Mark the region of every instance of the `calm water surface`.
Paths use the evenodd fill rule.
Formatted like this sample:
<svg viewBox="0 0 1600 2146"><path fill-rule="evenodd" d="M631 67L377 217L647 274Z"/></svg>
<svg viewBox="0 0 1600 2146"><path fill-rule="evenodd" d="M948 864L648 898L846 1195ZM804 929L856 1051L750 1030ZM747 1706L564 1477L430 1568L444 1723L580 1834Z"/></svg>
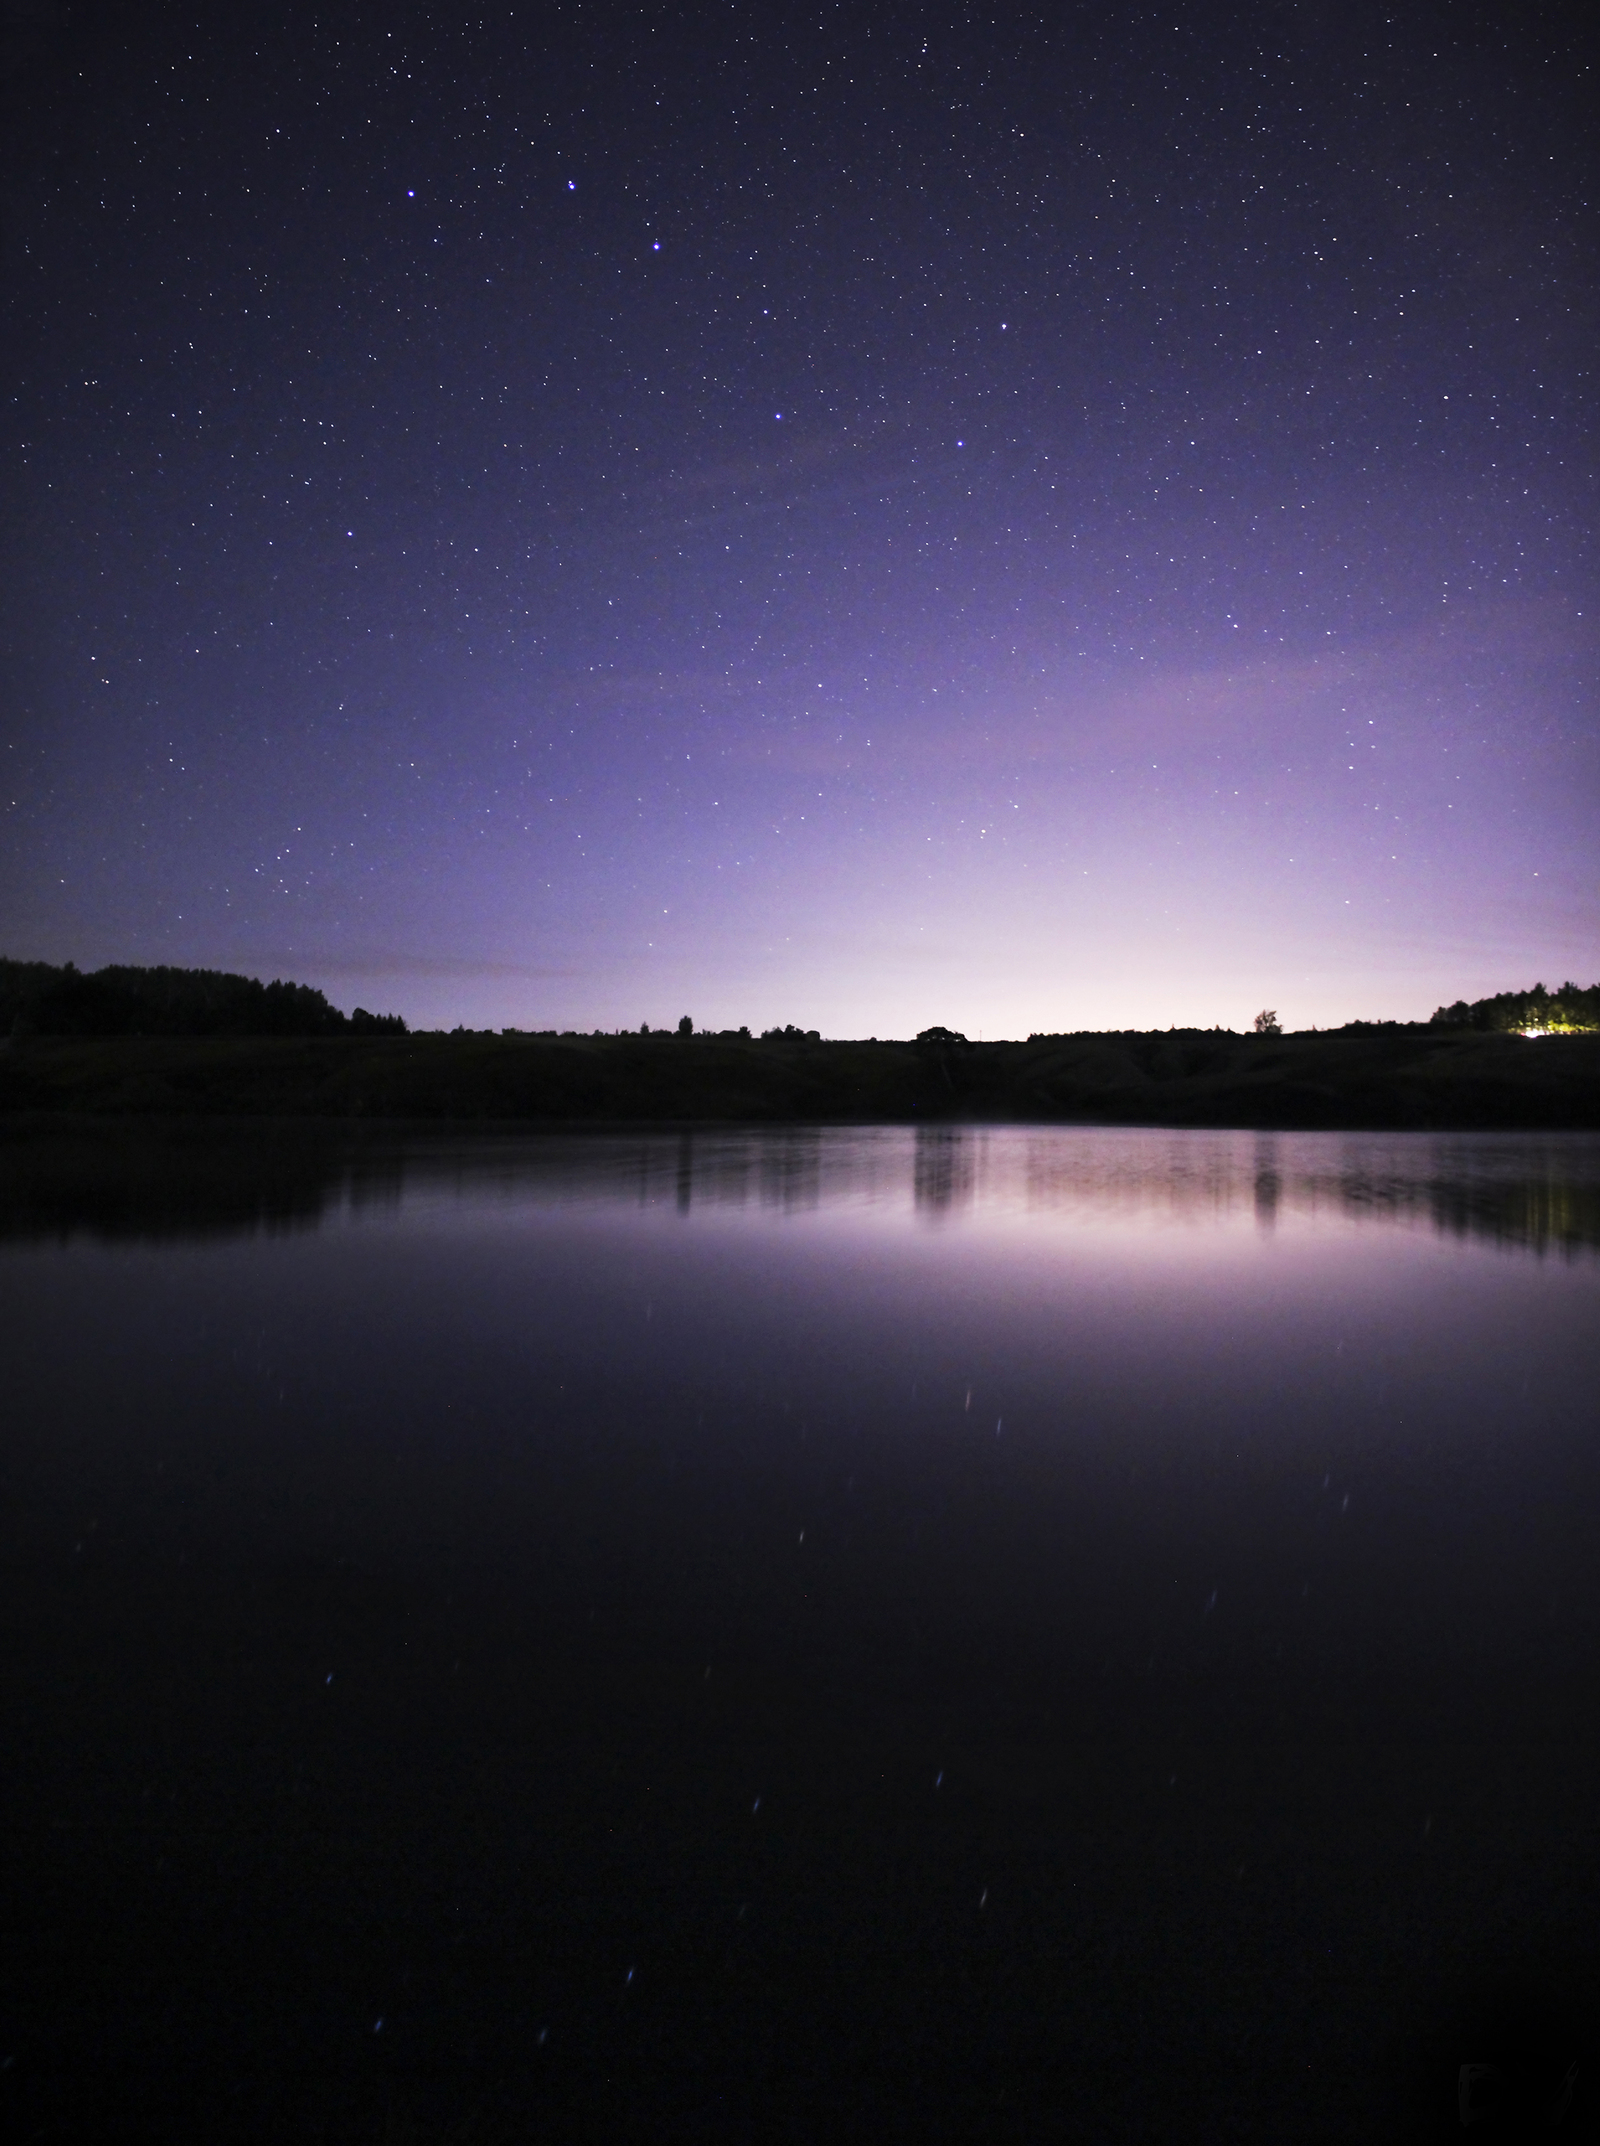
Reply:
<svg viewBox="0 0 1600 2146"><path fill-rule="evenodd" d="M876 1129L321 1145L304 1138L14 1143L0 1153L7 1716L4 2089L35 2138L1367 2139L1459 2136L1458 2065L1491 2055L1533 2081L1588 2034L1600 1930L1600 1144L1592 1139Z"/></svg>

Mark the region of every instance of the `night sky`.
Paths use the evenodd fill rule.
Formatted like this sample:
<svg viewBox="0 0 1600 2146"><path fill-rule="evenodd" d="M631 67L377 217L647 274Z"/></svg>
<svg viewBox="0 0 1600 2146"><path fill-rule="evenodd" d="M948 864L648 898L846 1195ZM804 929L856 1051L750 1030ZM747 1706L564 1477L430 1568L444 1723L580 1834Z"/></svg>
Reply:
<svg viewBox="0 0 1600 2146"><path fill-rule="evenodd" d="M1424 1017L1441 1001L1600 973L1592 420L1597 335L1593 40L1578 9L1530 6L686 6L73 8L10 0L4 30L5 705L0 710L0 952L33 959L180 963L291 977L427 1026L799 1025L834 1035L900 1035L937 1020L986 1037L1072 1028Z"/></svg>

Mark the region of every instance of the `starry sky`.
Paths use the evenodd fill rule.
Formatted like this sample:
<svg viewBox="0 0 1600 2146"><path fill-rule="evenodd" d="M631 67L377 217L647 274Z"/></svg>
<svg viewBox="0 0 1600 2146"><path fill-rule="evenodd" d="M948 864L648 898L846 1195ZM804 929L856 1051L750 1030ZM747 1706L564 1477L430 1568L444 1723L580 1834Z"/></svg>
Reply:
<svg viewBox="0 0 1600 2146"><path fill-rule="evenodd" d="M181 963L289 976L426 1026L804 1025L832 1035L905 1034L936 1020L988 1037L1061 1029L1426 1016L1441 1001L1600 973L1600 793L1593 588L1594 38L1571 7L1440 5L619 5L120 8L10 0L0 12L6 494L0 780L0 952L31 959Z"/></svg>

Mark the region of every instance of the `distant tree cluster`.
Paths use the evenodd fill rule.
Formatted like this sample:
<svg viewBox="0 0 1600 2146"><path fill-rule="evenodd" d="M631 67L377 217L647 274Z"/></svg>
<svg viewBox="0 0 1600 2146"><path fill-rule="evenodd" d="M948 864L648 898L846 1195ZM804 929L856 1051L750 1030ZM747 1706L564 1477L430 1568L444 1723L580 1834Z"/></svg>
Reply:
<svg viewBox="0 0 1600 2146"><path fill-rule="evenodd" d="M124 1035L290 1037L349 1034L405 1034L407 1025L399 1015L375 1015L359 1007L348 1017L312 987L279 980L269 983L231 973L164 967L109 966L86 974L70 963L60 966L0 959L0 1033L95 1037Z"/></svg>
<svg viewBox="0 0 1600 2146"><path fill-rule="evenodd" d="M690 1040L698 1034L702 1040L751 1041L751 1033L748 1026L718 1031L696 1028L691 1016L683 1015L677 1023L674 1031L661 1028L653 1030L649 1023L641 1023L638 1033L642 1036L666 1037L674 1034L678 1039Z"/></svg>
<svg viewBox="0 0 1600 2146"><path fill-rule="evenodd" d="M1552 993L1539 983L1528 992L1505 993L1471 1002L1460 1001L1438 1008L1432 1016L1430 1026L1468 1029L1485 1032L1514 1032L1528 1030L1577 1033L1600 1030L1600 982L1585 989L1569 981Z"/></svg>
<svg viewBox="0 0 1600 2146"><path fill-rule="evenodd" d="M821 1040L819 1030L804 1030L790 1024L782 1027L774 1027L762 1032L761 1041L777 1041L775 1040L817 1042Z"/></svg>

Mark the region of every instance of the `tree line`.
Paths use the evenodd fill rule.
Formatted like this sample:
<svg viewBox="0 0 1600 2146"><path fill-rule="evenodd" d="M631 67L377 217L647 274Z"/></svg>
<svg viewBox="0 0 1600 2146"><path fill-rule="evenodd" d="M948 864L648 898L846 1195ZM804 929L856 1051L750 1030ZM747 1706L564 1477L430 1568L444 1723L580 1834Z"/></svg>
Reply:
<svg viewBox="0 0 1600 2146"><path fill-rule="evenodd" d="M61 965L0 959L0 1035L301 1037L408 1033L399 1014L376 1015L359 1006L348 1016L314 988L281 979L266 983L250 976L207 970L116 965L81 973L72 962ZM1583 1032L1600 1030L1600 983L1585 988L1568 981L1552 992L1541 983L1524 992L1508 992L1437 1008L1428 1024L1347 1022L1343 1033L1360 1033L1399 1026L1465 1029L1483 1032ZM763 1030L761 1041L819 1042L818 1032L790 1025ZM967 1042L959 1032L936 1026L919 1033L918 1044L951 1046ZM1276 1013L1263 1011L1253 1022L1257 1034L1280 1034ZM678 1037L695 1036L695 1023L685 1014L675 1026ZM715 1032L721 1040L750 1040L749 1028ZM1036 1033L1029 1041L1055 1040Z"/></svg>
<svg viewBox="0 0 1600 2146"><path fill-rule="evenodd" d="M376 1015L359 1006L348 1016L314 988L281 979L269 983L234 973L166 967L109 966L88 973L74 966L0 959L0 1034L56 1036L289 1037L406 1033L406 1023L398 1014Z"/></svg>
<svg viewBox="0 0 1600 2146"><path fill-rule="evenodd" d="M1541 982L1526 992L1508 992L1470 1002L1459 1000L1452 1005L1439 1007L1432 1016L1430 1025L1490 1032L1510 1032L1537 1029L1553 1032L1579 1032L1600 1030L1600 982L1585 989L1569 981L1552 993Z"/></svg>

